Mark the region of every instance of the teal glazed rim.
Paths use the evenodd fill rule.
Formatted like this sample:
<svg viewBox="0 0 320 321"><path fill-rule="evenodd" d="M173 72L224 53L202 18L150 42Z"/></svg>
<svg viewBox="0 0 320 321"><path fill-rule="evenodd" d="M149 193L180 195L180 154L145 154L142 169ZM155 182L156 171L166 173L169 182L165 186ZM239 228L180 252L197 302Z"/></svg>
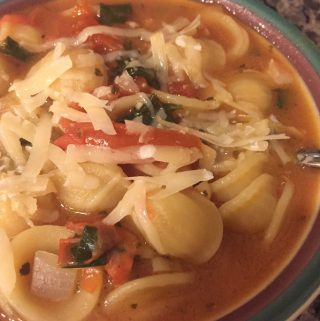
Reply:
<svg viewBox="0 0 320 321"><path fill-rule="evenodd" d="M287 320L300 310L316 292L320 290L320 215L318 215L311 231L303 245L291 263L276 279L273 283L246 304L224 317L219 321L283 321ZM225 7L230 13L235 15L267 39L287 57L290 62L296 69L306 84L320 110L320 97L318 93L320 86L320 50L293 25L289 23L270 8L263 4L261 0L193 0L209 4L219 4ZM23 7L46 1L47 0L0 0L0 15L17 10Z"/></svg>

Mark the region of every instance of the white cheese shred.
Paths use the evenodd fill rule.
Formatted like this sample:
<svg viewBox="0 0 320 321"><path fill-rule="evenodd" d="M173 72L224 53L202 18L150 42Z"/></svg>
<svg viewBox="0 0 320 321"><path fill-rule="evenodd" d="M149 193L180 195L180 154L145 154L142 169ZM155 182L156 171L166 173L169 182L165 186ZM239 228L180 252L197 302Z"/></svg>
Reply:
<svg viewBox="0 0 320 321"><path fill-rule="evenodd" d="M52 126L50 114L43 114L40 119L35 132L34 138L32 142L32 149L24 170L23 175L27 177L35 177L40 174L40 172L46 161L48 157L48 151L50 142Z"/></svg>

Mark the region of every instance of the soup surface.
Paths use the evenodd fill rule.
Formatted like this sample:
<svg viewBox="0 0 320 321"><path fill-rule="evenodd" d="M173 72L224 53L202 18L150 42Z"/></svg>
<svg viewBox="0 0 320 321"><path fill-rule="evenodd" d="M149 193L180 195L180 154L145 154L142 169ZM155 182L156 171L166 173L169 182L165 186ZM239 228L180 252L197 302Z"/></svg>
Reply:
<svg viewBox="0 0 320 321"><path fill-rule="evenodd" d="M1 156L0 178L0 237L2 256L0 264L0 298L3 320L46 321L115 320L182 321L216 320L243 304L269 284L293 258L314 223L318 204L319 175L316 171L298 166L295 160L296 152L302 148L319 148L319 123L313 102L294 68L265 40L217 6L208 6L189 1L135 1L131 2L60 1L47 2L22 12L3 16L0 22L0 107L1 111L0 128Z"/></svg>

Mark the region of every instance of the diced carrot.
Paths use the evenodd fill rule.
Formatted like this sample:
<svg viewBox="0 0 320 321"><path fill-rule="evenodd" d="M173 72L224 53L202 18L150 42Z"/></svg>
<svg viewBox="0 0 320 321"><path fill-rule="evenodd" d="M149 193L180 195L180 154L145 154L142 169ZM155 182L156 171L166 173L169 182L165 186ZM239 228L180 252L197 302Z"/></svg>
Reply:
<svg viewBox="0 0 320 321"><path fill-rule="evenodd" d="M114 285L118 285L122 284L127 281L130 275L132 269L133 263L133 257L129 254L127 252L123 252L115 251L111 256L108 262L105 267L105 269Z"/></svg>
<svg viewBox="0 0 320 321"><path fill-rule="evenodd" d="M90 267L89 268L85 268L81 270L80 287L82 289L87 292L92 293L96 291L102 279L102 272L100 268Z"/></svg>

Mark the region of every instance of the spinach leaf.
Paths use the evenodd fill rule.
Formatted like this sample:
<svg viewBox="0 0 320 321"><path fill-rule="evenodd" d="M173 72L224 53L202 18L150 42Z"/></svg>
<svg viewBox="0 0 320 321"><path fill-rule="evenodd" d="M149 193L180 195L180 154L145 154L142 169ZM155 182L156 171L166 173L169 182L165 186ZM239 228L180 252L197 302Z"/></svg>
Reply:
<svg viewBox="0 0 320 321"><path fill-rule="evenodd" d="M179 120L179 119L175 114L174 112L177 110L183 108L179 105L178 105L170 103L165 103L161 102L159 98L154 94L152 94L149 98L153 105L156 113L160 111L161 110L163 110L166 115L165 121L166 120L170 122L175 122L176 124Z"/></svg>
<svg viewBox="0 0 320 321"><path fill-rule="evenodd" d="M74 259L76 263L81 263L87 260L91 259L93 251L97 248L98 243L98 239L97 228L93 226L88 226L88 225L84 227L82 236L78 245L76 245L71 248L71 252Z"/></svg>
<svg viewBox="0 0 320 321"><path fill-rule="evenodd" d="M15 40L10 37L7 37L6 39L1 42L0 43L0 51L4 54L9 55L19 60L24 61L28 60L32 55L32 53L31 53L21 46Z"/></svg>
<svg viewBox="0 0 320 321"><path fill-rule="evenodd" d="M165 103L161 102L159 98L154 94L153 94L149 96L149 98L153 106L154 112L154 115L145 103L140 109L135 107L131 109L129 113L118 119L117 121L122 122L125 120L132 120L138 117L142 117L142 122L146 125L150 125L153 123L155 116L159 111L163 111L166 116L165 120L172 122L178 122L178 117L173 112L181 108L181 106L173 104Z"/></svg>
<svg viewBox="0 0 320 321"><path fill-rule="evenodd" d="M111 68L109 72L111 78L115 78L117 76L122 74L126 67L128 63L129 63L133 60L131 58L123 56L121 56L116 59L116 65L112 68Z"/></svg>
<svg viewBox="0 0 320 321"><path fill-rule="evenodd" d="M141 108L137 109L136 107L132 108L129 113L122 117L118 119L118 122L123 122L126 120L132 120L138 117L142 117L142 122L147 125L151 125L154 119L154 117L151 112L149 108L144 104Z"/></svg>
<svg viewBox="0 0 320 321"><path fill-rule="evenodd" d="M100 4L100 19L101 24L106 25L112 25L118 23L122 23L126 21L132 13L132 9L131 5L127 3L125 4L113 5L109 5L101 3Z"/></svg>
<svg viewBox="0 0 320 321"><path fill-rule="evenodd" d="M132 76L133 78L137 77L141 77L145 78L145 79L150 86L156 89L160 89L160 83L157 77L156 73L153 69L141 67L142 66L137 66L139 67L133 67L125 68L131 77Z"/></svg>
<svg viewBox="0 0 320 321"><path fill-rule="evenodd" d="M89 267L102 266L106 265L106 264L108 260L108 255L109 254L105 253L95 260L92 261L88 263L83 263L77 262L67 263L69 264L63 267L65 268L82 268Z"/></svg>
<svg viewBox="0 0 320 321"><path fill-rule="evenodd" d="M160 89L160 83L154 70L150 68L146 68L141 66L133 67L127 67L127 66L132 60L132 58L123 56L122 56L116 59L116 65L115 67L111 69L110 74L112 78L122 74L125 71L127 71L131 77L135 78L139 77L143 77L147 82L150 86L156 89Z"/></svg>

